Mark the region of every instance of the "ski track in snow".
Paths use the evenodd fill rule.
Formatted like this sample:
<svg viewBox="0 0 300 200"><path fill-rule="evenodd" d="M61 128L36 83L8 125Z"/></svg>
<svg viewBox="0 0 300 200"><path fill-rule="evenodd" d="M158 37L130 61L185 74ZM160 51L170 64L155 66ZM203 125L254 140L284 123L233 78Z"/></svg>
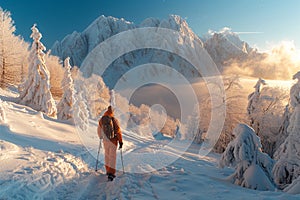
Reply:
<svg viewBox="0 0 300 200"><path fill-rule="evenodd" d="M80 200L91 199L215 199L251 199L255 198L268 199L299 199L300 195L290 195L280 192L268 192L249 190L229 183L225 179L233 172L232 168L220 169L216 166L220 155L212 154L203 157L198 155L199 146L192 144L188 150L173 163L155 172L140 174L117 172L117 176L113 182L108 182L102 162L99 166L99 172L94 172L95 160L87 150L82 145L73 127L43 116L42 114L24 106L11 102L7 94L1 91L1 99L6 100L3 105L7 116L7 123L0 126L0 199L76 199ZM158 140L144 139L124 132L124 140L128 142L133 149L124 148L124 155L134 152L145 152L154 151L164 146L169 140ZM176 149L167 149L168 155L176 154ZM134 161L128 160L125 164Z"/></svg>

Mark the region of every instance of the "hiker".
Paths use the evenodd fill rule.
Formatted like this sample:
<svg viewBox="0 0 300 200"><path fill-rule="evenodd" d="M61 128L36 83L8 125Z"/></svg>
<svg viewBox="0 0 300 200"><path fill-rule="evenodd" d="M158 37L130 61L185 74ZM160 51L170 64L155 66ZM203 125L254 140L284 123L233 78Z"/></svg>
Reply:
<svg viewBox="0 0 300 200"><path fill-rule="evenodd" d="M105 161L106 175L108 176L108 180L112 182L115 177L116 167L116 157L117 145L119 142L119 149L121 149L123 145L122 139L122 135L118 120L114 118L114 114L111 106L109 106L107 110L104 114L99 121L98 130L98 135L100 139L103 139L103 142L105 154Z"/></svg>

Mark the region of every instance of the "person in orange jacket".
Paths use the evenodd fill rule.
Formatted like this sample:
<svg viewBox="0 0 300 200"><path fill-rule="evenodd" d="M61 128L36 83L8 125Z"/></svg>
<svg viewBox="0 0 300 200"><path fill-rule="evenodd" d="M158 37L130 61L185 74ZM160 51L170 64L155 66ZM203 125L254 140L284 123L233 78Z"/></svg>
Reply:
<svg viewBox="0 0 300 200"><path fill-rule="evenodd" d="M108 176L108 180L111 181L115 178L116 168L116 157L117 145L119 142L119 148L121 149L123 145L122 137L122 133L119 124L118 120L114 117L114 114L111 106L109 106L107 110L104 114L99 121L98 130L97 130L99 138L104 140L103 141L104 148L105 154L105 163L106 173ZM111 118L113 128L113 132L114 136L109 138L103 133L105 133L104 128L104 124L107 117L108 116L110 120Z"/></svg>

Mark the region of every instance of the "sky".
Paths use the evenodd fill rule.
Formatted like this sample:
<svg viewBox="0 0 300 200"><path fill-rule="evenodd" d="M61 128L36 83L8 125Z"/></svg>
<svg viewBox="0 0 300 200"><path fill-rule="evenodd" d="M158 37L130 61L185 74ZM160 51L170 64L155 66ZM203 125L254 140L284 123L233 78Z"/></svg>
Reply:
<svg viewBox="0 0 300 200"><path fill-rule="evenodd" d="M98 17L101 15L123 18L138 24L148 17L167 18L169 14L176 14L186 19L189 25L195 33L201 36L211 30L217 31L225 27L229 27L235 32L239 33L241 39L246 41L252 46L257 47L261 50L266 50L270 45L278 43L283 40L294 41L297 48L300 48L300 0L83 0L0 0L0 7L11 12L14 21L17 29L16 33L21 35L26 41L30 41L30 28L35 22L43 36L42 42L50 49L56 40L62 40L66 35L76 31L81 32Z"/></svg>

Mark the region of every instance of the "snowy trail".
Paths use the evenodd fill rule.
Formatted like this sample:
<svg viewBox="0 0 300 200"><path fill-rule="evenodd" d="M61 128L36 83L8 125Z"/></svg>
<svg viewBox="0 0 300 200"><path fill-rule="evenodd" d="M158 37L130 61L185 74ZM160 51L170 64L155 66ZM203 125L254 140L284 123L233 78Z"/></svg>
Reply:
<svg viewBox="0 0 300 200"><path fill-rule="evenodd" d="M69 180L79 178L80 174L88 170L87 165L82 160L64 152L58 153L41 151L31 147L25 148L16 147L13 151L6 152L0 156L1 164L1 170L0 177L3 182L0 191L0 198L25 199L42 199L51 193L55 189ZM7 142L2 142L1 150L2 149L13 145ZM12 163L17 163L12 168ZM6 160L3 165L2 160Z"/></svg>

